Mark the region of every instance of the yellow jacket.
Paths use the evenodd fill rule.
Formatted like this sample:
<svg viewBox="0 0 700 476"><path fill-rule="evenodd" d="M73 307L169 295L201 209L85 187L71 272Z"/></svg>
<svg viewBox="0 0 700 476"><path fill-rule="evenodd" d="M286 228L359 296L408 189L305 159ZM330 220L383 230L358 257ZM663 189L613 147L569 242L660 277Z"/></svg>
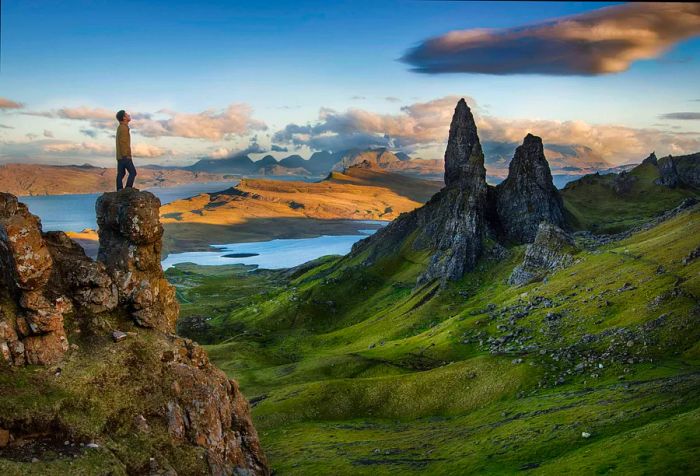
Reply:
<svg viewBox="0 0 700 476"><path fill-rule="evenodd" d="M116 159L118 160L124 157L132 158L132 154L130 144L130 136L129 127L125 124L120 124L117 129L116 136Z"/></svg>

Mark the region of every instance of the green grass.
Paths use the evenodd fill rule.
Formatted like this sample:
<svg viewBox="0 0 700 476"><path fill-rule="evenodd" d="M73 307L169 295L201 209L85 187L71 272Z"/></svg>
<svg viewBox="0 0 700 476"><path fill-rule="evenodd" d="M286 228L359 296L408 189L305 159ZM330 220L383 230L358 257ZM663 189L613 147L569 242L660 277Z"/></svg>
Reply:
<svg viewBox="0 0 700 476"><path fill-rule="evenodd" d="M616 193L612 186L617 175L590 175L567 185L561 192L566 210L575 228L581 230L590 230L597 233L615 233L628 229L678 205L685 198L692 197L699 198L700 194L696 189L676 188L672 189L664 186L657 185L653 182L660 177L658 169L649 163L635 167L628 175L635 181L630 191L626 193Z"/></svg>
<svg viewBox="0 0 700 476"><path fill-rule="evenodd" d="M324 259L315 267L292 274L280 271L247 272L239 268L176 267L167 273L177 285L185 316L208 309L208 351L213 361L239 382L244 393L256 402L252 412L265 450L277 474L507 474L528 470L536 474L686 474L697 470L692 455L698 441L698 429L688 421L697 420L700 397L700 329L697 325L700 261L683 265L680 260L696 247L700 227L700 211L697 207L652 229L594 251L579 252L573 265L548 276L547 280L514 289L506 284L509 273L522 260L523 247L511 248L509 258L499 262L481 261L475 271L440 291L433 286L415 289L414 284L428 257L411 250L410 238L396 254L367 267L361 265L364 257ZM491 349L487 340L503 338L514 333L523 341ZM676 450L655 450L654 437Z"/></svg>

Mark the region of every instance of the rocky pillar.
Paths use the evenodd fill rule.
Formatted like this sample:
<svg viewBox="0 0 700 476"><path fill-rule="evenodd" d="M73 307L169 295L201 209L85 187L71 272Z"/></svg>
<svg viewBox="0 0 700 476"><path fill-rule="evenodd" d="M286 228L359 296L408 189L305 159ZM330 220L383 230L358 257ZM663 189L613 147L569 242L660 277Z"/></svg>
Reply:
<svg viewBox="0 0 700 476"><path fill-rule="evenodd" d="M160 263L163 229L159 220L160 200L149 192L128 188L118 192L104 193L97 201L96 205L99 239L98 261L103 263L117 286L120 303L126 306L137 324L144 327L157 329L164 332L174 332L179 310L174 288L165 280Z"/></svg>

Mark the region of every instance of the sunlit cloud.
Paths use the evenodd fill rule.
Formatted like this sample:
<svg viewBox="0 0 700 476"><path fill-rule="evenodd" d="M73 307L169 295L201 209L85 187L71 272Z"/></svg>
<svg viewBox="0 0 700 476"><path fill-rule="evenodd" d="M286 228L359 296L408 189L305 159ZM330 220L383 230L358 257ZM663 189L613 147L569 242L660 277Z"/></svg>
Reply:
<svg viewBox="0 0 700 476"><path fill-rule="evenodd" d="M549 161L555 167L573 166L585 169L604 168L610 165L642 160L652 150L676 155L700 150L700 134L672 132L648 128L635 128L611 124L590 124L583 121L566 121L501 118L483 112L472 98L466 98L475 118L488 163L494 168L506 167L515 148L529 132L543 137ZM317 122L305 125L290 124L273 135L274 141L299 147L306 146L315 150L340 150L371 147L393 147L410 153L430 149L438 153L444 149L451 119L459 96L449 96L426 102L403 106L399 114L379 114L355 108L343 112L321 109Z"/></svg>
<svg viewBox="0 0 700 476"><path fill-rule="evenodd" d="M68 142L64 142L60 143L55 143L47 144L42 147L45 152L61 153L74 152L88 152L98 154L105 154L113 152L112 147L106 146L106 145L94 142L84 142L80 143Z"/></svg>
<svg viewBox="0 0 700 476"><path fill-rule="evenodd" d="M172 150L141 142L133 145L132 148L132 152L135 157L150 158L161 157L165 155L172 155L173 151Z"/></svg>
<svg viewBox="0 0 700 476"><path fill-rule="evenodd" d="M639 3L613 6L577 15L569 16L527 26L503 29L479 29L457 30L426 40L407 52L400 60L411 65L413 71L424 73L457 73L461 72L495 74L595 75L625 72L635 61L658 58L679 42L700 34L700 3Z"/></svg>
<svg viewBox="0 0 700 476"><path fill-rule="evenodd" d="M0 110L11 109L20 109L24 107L24 104L19 102L14 101L6 98L0 97Z"/></svg>
<svg viewBox="0 0 700 476"><path fill-rule="evenodd" d="M265 122L252 118L252 108L245 104L232 104L222 110L208 110L198 113L186 113L169 110L161 110L154 113L147 113L135 111L128 111L133 119L130 125L134 133L149 137L176 137L196 139L219 140L246 135L254 131L267 129ZM73 108L62 108L50 111L28 111L24 114L45 117L87 121L93 129L113 130L117 126L116 111L100 108L82 106ZM156 115L164 117L156 120Z"/></svg>

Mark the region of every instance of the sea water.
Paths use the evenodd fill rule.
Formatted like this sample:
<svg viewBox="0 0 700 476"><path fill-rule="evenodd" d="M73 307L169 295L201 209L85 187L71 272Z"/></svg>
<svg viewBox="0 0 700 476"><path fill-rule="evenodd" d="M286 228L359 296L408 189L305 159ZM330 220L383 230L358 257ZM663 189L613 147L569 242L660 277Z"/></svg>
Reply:
<svg viewBox="0 0 700 476"><path fill-rule="evenodd" d="M86 228L97 229L95 207L96 200L102 193L91 193L89 194L74 194L19 197L19 201L23 202L29 207L29 211L40 217L44 231L81 231ZM170 187L155 187L147 190L159 198L163 205L179 199L188 198L203 193L209 193L223 190L236 185L237 181L217 182L193 183Z"/></svg>

